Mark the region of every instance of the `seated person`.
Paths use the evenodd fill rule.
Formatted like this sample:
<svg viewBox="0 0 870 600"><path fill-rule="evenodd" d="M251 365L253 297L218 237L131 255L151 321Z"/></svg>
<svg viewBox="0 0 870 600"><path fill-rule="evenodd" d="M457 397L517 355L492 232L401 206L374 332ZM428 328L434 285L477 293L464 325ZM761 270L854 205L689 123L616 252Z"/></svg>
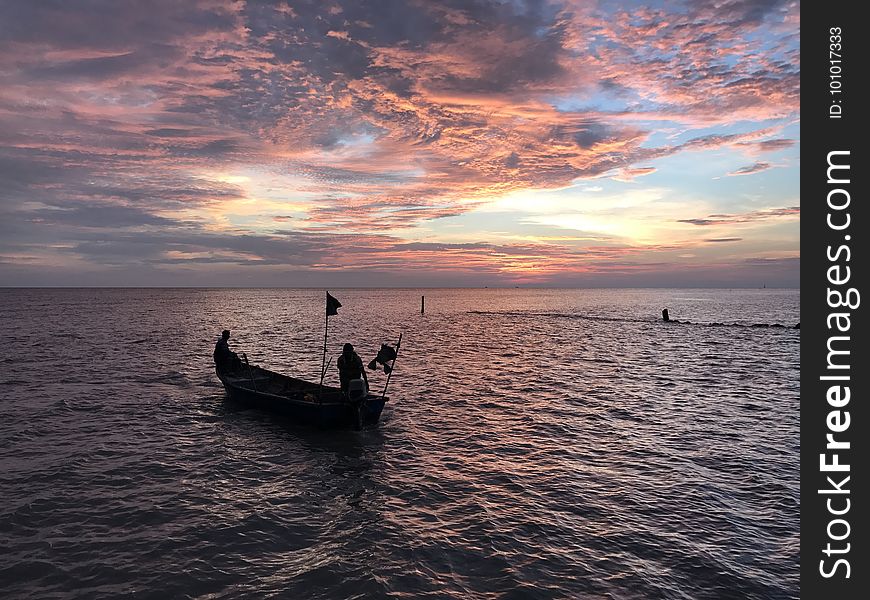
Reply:
<svg viewBox="0 0 870 600"><path fill-rule="evenodd" d="M237 355L229 349L228 342L230 335L230 330L224 330L221 337L216 344L213 355L215 363L219 370L228 372L238 370L241 366L241 362Z"/></svg>

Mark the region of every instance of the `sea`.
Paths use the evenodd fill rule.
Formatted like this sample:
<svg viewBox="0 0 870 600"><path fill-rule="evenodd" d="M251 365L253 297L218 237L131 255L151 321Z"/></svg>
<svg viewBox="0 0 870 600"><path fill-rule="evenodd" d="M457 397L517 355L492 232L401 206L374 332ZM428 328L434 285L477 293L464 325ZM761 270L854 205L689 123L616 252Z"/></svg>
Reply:
<svg viewBox="0 0 870 600"><path fill-rule="evenodd" d="M772 289L330 289L342 306L325 327L325 289L9 289L0 289L0 557L0 598L18 598L561 599L779 599L799 596L799 441L800 291ZM230 347L263 367L318 382L327 338L328 383L338 383L335 359L346 341L353 344L365 363L403 335L381 423L363 431L321 431L229 401L213 370L212 351L222 329L231 329ZM369 384L380 393L387 376L372 370Z"/></svg>

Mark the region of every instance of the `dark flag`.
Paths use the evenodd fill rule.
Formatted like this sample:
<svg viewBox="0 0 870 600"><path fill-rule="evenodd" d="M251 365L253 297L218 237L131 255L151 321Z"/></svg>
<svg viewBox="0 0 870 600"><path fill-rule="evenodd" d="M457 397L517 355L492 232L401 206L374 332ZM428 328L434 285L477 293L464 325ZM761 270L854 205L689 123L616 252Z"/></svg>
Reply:
<svg viewBox="0 0 870 600"><path fill-rule="evenodd" d="M326 313L327 316L337 315L337 309L343 305L336 299L327 292Z"/></svg>
<svg viewBox="0 0 870 600"><path fill-rule="evenodd" d="M376 370L378 364L384 365L383 366L384 373L389 374L397 357L397 350L398 349L386 344L382 344L381 348L376 357L368 365L369 370Z"/></svg>

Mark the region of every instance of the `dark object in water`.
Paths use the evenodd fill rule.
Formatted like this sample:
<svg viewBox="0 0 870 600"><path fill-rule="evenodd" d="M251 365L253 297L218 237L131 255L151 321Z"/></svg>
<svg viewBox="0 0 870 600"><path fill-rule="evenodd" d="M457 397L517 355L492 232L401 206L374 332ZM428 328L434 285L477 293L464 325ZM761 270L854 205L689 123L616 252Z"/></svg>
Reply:
<svg viewBox="0 0 870 600"><path fill-rule="evenodd" d="M368 393L357 402L352 401L336 387L320 385L277 373L257 366L245 364L235 371L227 371L217 368L216 372L228 395L231 399L247 406L285 415L300 423L326 428L357 428L378 423L383 407L389 398Z"/></svg>
<svg viewBox="0 0 870 600"><path fill-rule="evenodd" d="M375 358L367 365L370 370L376 370L378 364L384 365L383 366L384 373L389 374L392 370L393 366L392 363L397 357L397 349L387 344L382 344L381 348Z"/></svg>
<svg viewBox="0 0 870 600"><path fill-rule="evenodd" d="M793 327L796 329L800 329L800 322L799 322Z"/></svg>
<svg viewBox="0 0 870 600"><path fill-rule="evenodd" d="M662 310L662 317L664 322L666 322L670 321L669 316L668 309L666 308Z"/></svg>

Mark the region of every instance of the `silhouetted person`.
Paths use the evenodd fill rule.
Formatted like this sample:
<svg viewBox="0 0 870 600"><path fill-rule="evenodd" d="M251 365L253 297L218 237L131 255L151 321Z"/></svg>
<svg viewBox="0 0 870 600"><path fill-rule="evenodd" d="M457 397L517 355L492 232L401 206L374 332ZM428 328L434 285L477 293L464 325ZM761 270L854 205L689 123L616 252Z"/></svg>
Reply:
<svg viewBox="0 0 870 600"><path fill-rule="evenodd" d="M213 355L215 364L222 371L233 371L237 369L241 366L241 362L236 353L232 352L228 345L230 334L230 330L224 330L221 337L216 344Z"/></svg>
<svg viewBox="0 0 870 600"><path fill-rule="evenodd" d="M349 380L363 378L368 389L368 383L362 360L355 351L352 344L346 343L343 347L343 351L337 362L337 366L339 371L341 386L341 391L347 395Z"/></svg>

